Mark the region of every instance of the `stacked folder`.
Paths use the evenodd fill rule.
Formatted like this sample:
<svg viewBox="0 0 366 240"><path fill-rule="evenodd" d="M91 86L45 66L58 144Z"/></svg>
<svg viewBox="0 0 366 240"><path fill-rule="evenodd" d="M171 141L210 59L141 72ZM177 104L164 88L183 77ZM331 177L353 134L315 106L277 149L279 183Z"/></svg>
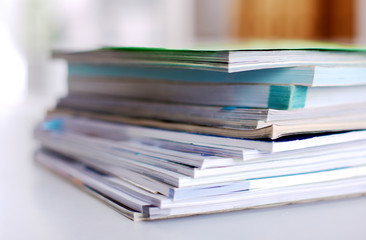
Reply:
<svg viewBox="0 0 366 240"><path fill-rule="evenodd" d="M340 197L362 195L366 192L366 51L361 47L303 43L298 45L272 46L268 47L248 45L229 48L171 49L149 48L106 48L83 52L59 52L54 55L68 60L69 82L69 94L60 99L55 109L49 111L44 121L36 127L35 134L42 146L35 156L36 161L69 180L130 218L136 220L150 220L253 208Z"/></svg>

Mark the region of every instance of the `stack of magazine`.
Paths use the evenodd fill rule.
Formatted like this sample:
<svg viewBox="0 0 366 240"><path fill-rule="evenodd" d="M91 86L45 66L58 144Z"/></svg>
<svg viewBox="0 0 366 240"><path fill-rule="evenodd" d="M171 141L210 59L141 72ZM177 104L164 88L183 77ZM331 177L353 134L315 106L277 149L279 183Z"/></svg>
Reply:
<svg viewBox="0 0 366 240"><path fill-rule="evenodd" d="M50 169L111 206L132 220L151 220L237 210L366 194L366 49L351 46L305 43L293 45L288 43L283 45L260 46L250 45L221 48L179 49L109 47L91 51L77 52L59 52L54 56L66 59L68 63L69 94L60 99L55 109L49 111L44 121L35 128L35 135L43 147L35 153L36 162Z"/></svg>

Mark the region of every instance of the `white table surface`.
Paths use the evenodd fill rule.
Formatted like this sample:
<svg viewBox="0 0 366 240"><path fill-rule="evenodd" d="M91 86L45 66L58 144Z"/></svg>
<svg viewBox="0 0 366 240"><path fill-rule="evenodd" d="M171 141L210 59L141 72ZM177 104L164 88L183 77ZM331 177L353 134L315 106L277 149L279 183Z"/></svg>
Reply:
<svg viewBox="0 0 366 240"><path fill-rule="evenodd" d="M52 105L49 100L33 99L26 104L13 108L0 108L0 239L80 239L175 239L276 239L366 239L366 197L327 201L261 209L192 217L151 222L132 222L115 211L67 182L33 163L32 155L37 146L32 136L32 130L34 126L41 118L46 108Z"/></svg>

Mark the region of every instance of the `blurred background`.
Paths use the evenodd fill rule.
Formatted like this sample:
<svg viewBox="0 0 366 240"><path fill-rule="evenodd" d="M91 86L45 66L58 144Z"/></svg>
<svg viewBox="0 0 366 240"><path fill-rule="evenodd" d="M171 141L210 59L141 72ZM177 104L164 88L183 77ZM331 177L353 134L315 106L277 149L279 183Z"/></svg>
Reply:
<svg viewBox="0 0 366 240"><path fill-rule="evenodd" d="M350 42L366 44L366 1L361 0L196 0L0 0L0 109L10 108L32 98L43 97L56 98L66 93L66 64L59 60L50 60L51 49L86 49L109 45L182 47L198 42L221 42L242 41L253 38L278 39L300 39Z"/></svg>

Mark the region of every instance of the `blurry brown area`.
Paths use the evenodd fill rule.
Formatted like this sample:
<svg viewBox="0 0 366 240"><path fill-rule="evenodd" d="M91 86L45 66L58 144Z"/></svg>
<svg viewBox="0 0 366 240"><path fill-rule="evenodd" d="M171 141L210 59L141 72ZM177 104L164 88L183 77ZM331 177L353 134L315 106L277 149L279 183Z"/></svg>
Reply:
<svg viewBox="0 0 366 240"><path fill-rule="evenodd" d="M233 20L234 24L233 29L233 35L237 38L277 38L323 40L331 40L352 41L355 36L355 10L356 5L354 0L236 0L233 5L234 9Z"/></svg>

